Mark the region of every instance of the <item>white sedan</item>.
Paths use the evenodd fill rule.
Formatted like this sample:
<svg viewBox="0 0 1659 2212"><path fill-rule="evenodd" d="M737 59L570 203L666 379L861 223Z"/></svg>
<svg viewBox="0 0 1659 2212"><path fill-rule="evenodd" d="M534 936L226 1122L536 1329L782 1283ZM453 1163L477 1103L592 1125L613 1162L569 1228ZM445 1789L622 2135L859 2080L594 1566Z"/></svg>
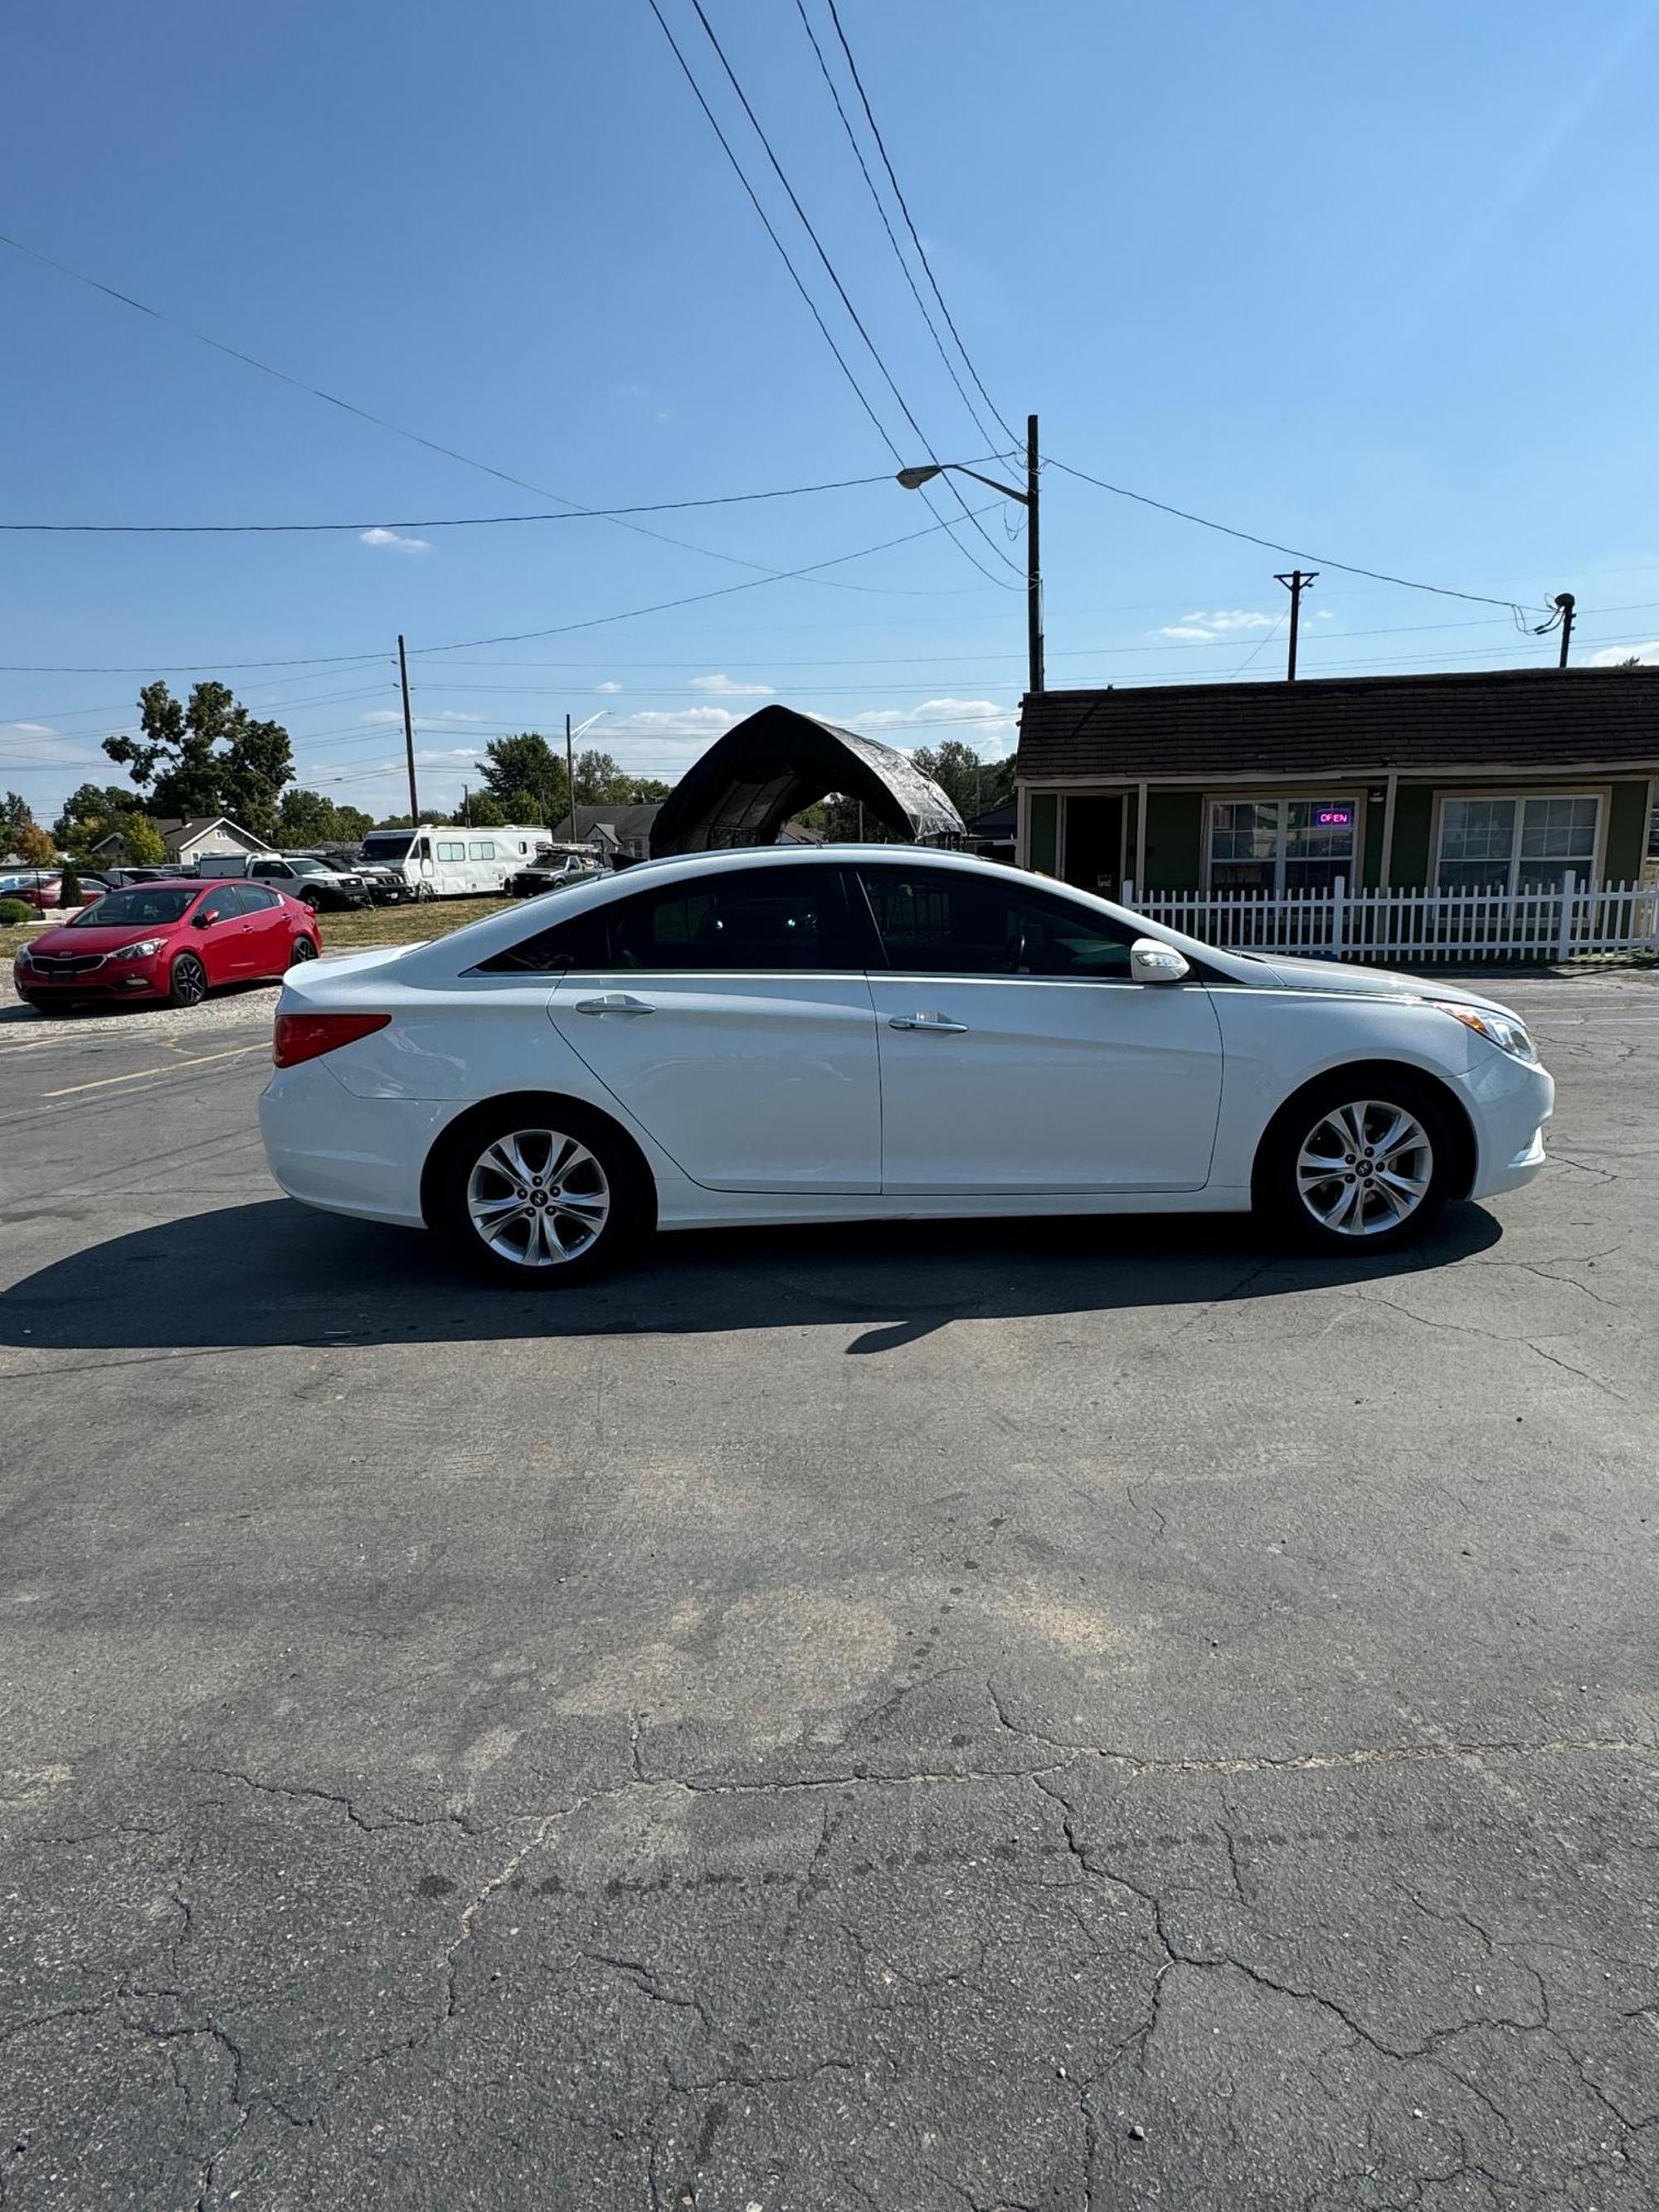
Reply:
<svg viewBox="0 0 1659 2212"><path fill-rule="evenodd" d="M487 1273L520 1285L572 1283L614 1260L652 1228L932 1217L1249 1210L1306 1244L1366 1255L1421 1233L1447 1201L1510 1191L1538 1174L1554 1089L1517 1017L1467 990L1355 967L1216 951L1097 899L1010 868L939 851L890 847L733 850L649 864L501 913L432 943L318 962L292 973L276 1008L274 1075L261 1101L261 1130L277 1182L306 1204L377 1221L431 1227Z"/></svg>

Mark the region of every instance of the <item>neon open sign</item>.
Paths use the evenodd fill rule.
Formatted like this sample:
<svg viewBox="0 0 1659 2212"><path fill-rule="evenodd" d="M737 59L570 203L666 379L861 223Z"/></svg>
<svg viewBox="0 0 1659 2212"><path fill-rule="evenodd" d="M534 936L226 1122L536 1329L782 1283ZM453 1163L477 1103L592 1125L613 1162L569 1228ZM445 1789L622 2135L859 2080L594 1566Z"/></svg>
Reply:
<svg viewBox="0 0 1659 2212"><path fill-rule="evenodd" d="M1352 806L1339 805L1318 808L1316 813L1316 824L1322 828L1341 829L1352 828L1353 822L1353 810Z"/></svg>

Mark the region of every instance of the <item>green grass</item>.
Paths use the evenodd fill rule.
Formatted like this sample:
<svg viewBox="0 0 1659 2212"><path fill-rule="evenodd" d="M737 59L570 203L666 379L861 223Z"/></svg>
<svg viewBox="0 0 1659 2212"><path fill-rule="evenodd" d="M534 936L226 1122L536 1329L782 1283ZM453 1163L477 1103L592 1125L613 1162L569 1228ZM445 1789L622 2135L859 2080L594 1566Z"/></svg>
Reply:
<svg viewBox="0 0 1659 2212"><path fill-rule="evenodd" d="M9 967L19 946L38 933L25 925L10 927L0 928L0 961Z"/></svg>
<svg viewBox="0 0 1659 2212"><path fill-rule="evenodd" d="M514 902L498 896L442 900L340 912L322 912L316 915L325 954L376 945L413 943L441 937L483 917L501 913Z"/></svg>

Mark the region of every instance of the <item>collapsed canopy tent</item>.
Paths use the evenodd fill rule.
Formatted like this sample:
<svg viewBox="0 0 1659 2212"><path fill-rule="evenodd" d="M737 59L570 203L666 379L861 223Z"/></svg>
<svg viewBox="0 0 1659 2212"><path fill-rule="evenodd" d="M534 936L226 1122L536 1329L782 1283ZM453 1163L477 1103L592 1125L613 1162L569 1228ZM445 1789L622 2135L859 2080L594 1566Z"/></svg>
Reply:
<svg viewBox="0 0 1659 2212"><path fill-rule="evenodd" d="M963 821L945 793L903 753L867 738L780 705L767 705L734 726L697 760L663 804L651 833L653 857L774 842L787 821L833 791L862 803L878 822L902 839L917 842L963 833Z"/></svg>

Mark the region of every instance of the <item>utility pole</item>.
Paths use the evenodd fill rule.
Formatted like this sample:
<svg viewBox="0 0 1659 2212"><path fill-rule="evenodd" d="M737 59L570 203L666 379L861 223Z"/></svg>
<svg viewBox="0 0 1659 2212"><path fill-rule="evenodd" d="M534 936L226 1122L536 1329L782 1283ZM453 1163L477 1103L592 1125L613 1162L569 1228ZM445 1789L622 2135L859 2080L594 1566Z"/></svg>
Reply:
<svg viewBox="0 0 1659 2212"><path fill-rule="evenodd" d="M577 841L575 788L574 776L574 750L572 731L572 719L568 711L565 717L566 728L567 769L569 819L569 839L573 843Z"/></svg>
<svg viewBox="0 0 1659 2212"><path fill-rule="evenodd" d="M1291 605L1288 653L1287 682L1295 682L1297 675L1300 600L1303 593L1316 580L1319 572L1304 572L1297 568L1288 574L1276 574L1274 579L1291 592Z"/></svg>
<svg viewBox="0 0 1659 2212"><path fill-rule="evenodd" d="M1028 619L1028 690L1032 693L1042 693L1045 688L1044 650L1040 543L1038 416L1032 413L1027 417L1026 499L1028 514L1027 580Z"/></svg>
<svg viewBox="0 0 1659 2212"><path fill-rule="evenodd" d="M464 784L463 787L462 812L463 826L470 827L470 787Z"/></svg>
<svg viewBox="0 0 1659 2212"><path fill-rule="evenodd" d="M1568 666L1570 646L1575 620L1576 596L1570 592L1557 594L1554 603L1561 617L1561 638L1558 666L1563 670Z"/></svg>
<svg viewBox="0 0 1659 2212"><path fill-rule="evenodd" d="M410 808L412 826L419 825L420 811L417 793L413 729L407 671L404 637L400 634L398 638L403 717L405 738Z"/></svg>

